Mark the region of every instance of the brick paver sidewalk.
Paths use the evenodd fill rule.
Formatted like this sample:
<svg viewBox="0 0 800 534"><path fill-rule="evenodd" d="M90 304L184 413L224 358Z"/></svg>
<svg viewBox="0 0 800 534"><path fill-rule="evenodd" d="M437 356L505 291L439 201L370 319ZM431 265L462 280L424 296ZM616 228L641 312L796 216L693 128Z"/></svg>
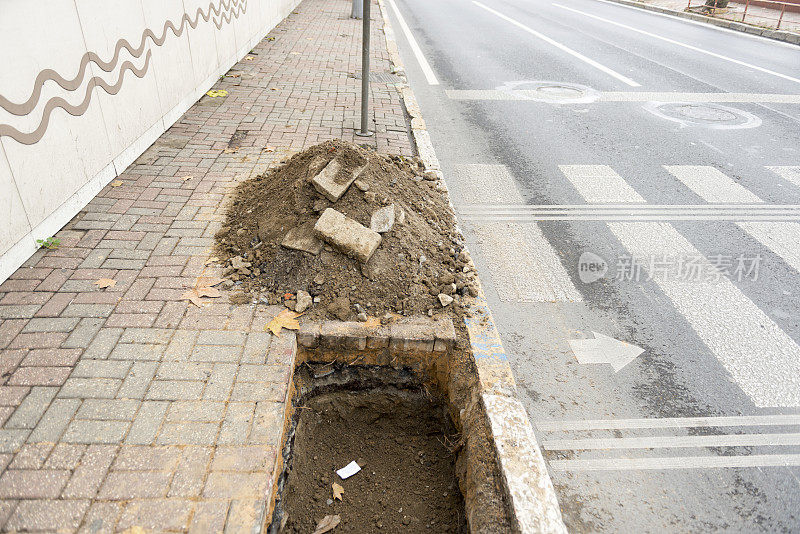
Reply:
<svg viewBox="0 0 800 534"><path fill-rule="evenodd" d="M122 186L106 188L58 234L62 244L55 250L41 250L0 287L0 470L0 524L4 530L48 530L110 532L139 526L149 531L258 531L268 504L283 421L293 335L272 339L263 329L276 308L229 305L226 295L204 308L189 307L180 297L208 267L204 267L222 216L224 199L234 186L290 153L330 138L354 139L358 110L359 81L351 76L359 69L360 21L349 19L350 0L306 0L246 58L217 87L229 91L227 98L204 98L191 109L120 177ZM389 84L372 84L377 135L364 141L385 152L413 153L399 93ZM386 73L390 67L377 4L373 9L373 71ZM116 286L101 291L93 283L100 278L116 279ZM233 137L239 152L223 152Z"/></svg>

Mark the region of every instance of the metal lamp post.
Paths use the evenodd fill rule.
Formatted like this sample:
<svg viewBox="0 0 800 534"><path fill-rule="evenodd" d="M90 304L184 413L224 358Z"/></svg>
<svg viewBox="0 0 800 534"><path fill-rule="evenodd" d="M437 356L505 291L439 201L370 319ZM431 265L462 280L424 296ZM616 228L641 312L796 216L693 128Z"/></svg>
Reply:
<svg viewBox="0 0 800 534"><path fill-rule="evenodd" d="M357 136L367 137L373 135L369 130L369 75L370 37L370 12L371 0L363 0L362 42L361 97L361 119L360 130L355 131Z"/></svg>

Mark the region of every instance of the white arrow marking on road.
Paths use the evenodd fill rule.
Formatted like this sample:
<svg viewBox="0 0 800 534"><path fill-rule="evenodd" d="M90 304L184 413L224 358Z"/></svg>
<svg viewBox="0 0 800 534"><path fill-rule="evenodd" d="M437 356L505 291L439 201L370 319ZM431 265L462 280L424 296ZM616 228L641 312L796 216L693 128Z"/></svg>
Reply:
<svg viewBox="0 0 800 534"><path fill-rule="evenodd" d="M611 365L616 373L644 352L643 348L594 332L595 339L583 339L569 340L569 344L579 363L584 364L593 364L606 363Z"/></svg>

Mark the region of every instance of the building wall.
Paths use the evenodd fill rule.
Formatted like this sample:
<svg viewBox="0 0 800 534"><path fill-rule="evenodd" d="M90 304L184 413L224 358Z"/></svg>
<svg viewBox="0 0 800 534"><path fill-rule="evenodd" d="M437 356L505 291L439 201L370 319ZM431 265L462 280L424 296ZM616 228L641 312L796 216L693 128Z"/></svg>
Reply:
<svg viewBox="0 0 800 534"><path fill-rule="evenodd" d="M298 4L300 0L131 0L127 1L89 0L0 0L0 283L4 280L37 249L36 241L53 235L146 149L201 96Z"/></svg>

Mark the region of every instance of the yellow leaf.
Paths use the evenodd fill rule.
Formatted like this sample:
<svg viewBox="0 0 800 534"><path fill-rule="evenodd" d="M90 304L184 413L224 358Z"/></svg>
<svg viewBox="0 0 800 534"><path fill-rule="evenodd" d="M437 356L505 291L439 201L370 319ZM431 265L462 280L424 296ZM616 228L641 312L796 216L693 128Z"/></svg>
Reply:
<svg viewBox="0 0 800 534"><path fill-rule="evenodd" d="M220 90L210 90L205 94L213 98L219 97L223 97L228 95L228 92L225 90Z"/></svg>
<svg viewBox="0 0 800 534"><path fill-rule="evenodd" d="M238 152L239 148L237 147L228 147L223 150L223 153L234 153Z"/></svg>
<svg viewBox="0 0 800 534"><path fill-rule="evenodd" d="M245 56L244 59L250 61L256 58L254 57L256 56L249 55L247 56Z"/></svg>
<svg viewBox="0 0 800 534"><path fill-rule="evenodd" d="M117 283L116 280L105 278L101 278L94 282L94 285L96 285L101 289L107 288L111 288L115 287L116 283Z"/></svg>
<svg viewBox="0 0 800 534"><path fill-rule="evenodd" d="M284 309L269 322L264 330L270 330L274 335L279 336L282 328L293 330L299 330L300 326L296 318L302 315L301 313L297 313L288 309Z"/></svg>
<svg viewBox="0 0 800 534"><path fill-rule="evenodd" d="M205 304L205 302L201 300L199 293L194 289L187 290L182 296L180 300L189 300L193 304L199 308L202 308Z"/></svg>
<svg viewBox="0 0 800 534"><path fill-rule="evenodd" d="M339 484L334 482L332 486L333 495L334 499L342 500L342 496L344 492L344 488L340 485Z"/></svg>
<svg viewBox="0 0 800 534"><path fill-rule="evenodd" d="M123 185L123 183L121 180L117 180L110 183L111 187L119 187Z"/></svg>
<svg viewBox="0 0 800 534"><path fill-rule="evenodd" d="M326 515L323 519L319 521L313 534L324 534L334 529L340 523L341 519L339 515Z"/></svg>

